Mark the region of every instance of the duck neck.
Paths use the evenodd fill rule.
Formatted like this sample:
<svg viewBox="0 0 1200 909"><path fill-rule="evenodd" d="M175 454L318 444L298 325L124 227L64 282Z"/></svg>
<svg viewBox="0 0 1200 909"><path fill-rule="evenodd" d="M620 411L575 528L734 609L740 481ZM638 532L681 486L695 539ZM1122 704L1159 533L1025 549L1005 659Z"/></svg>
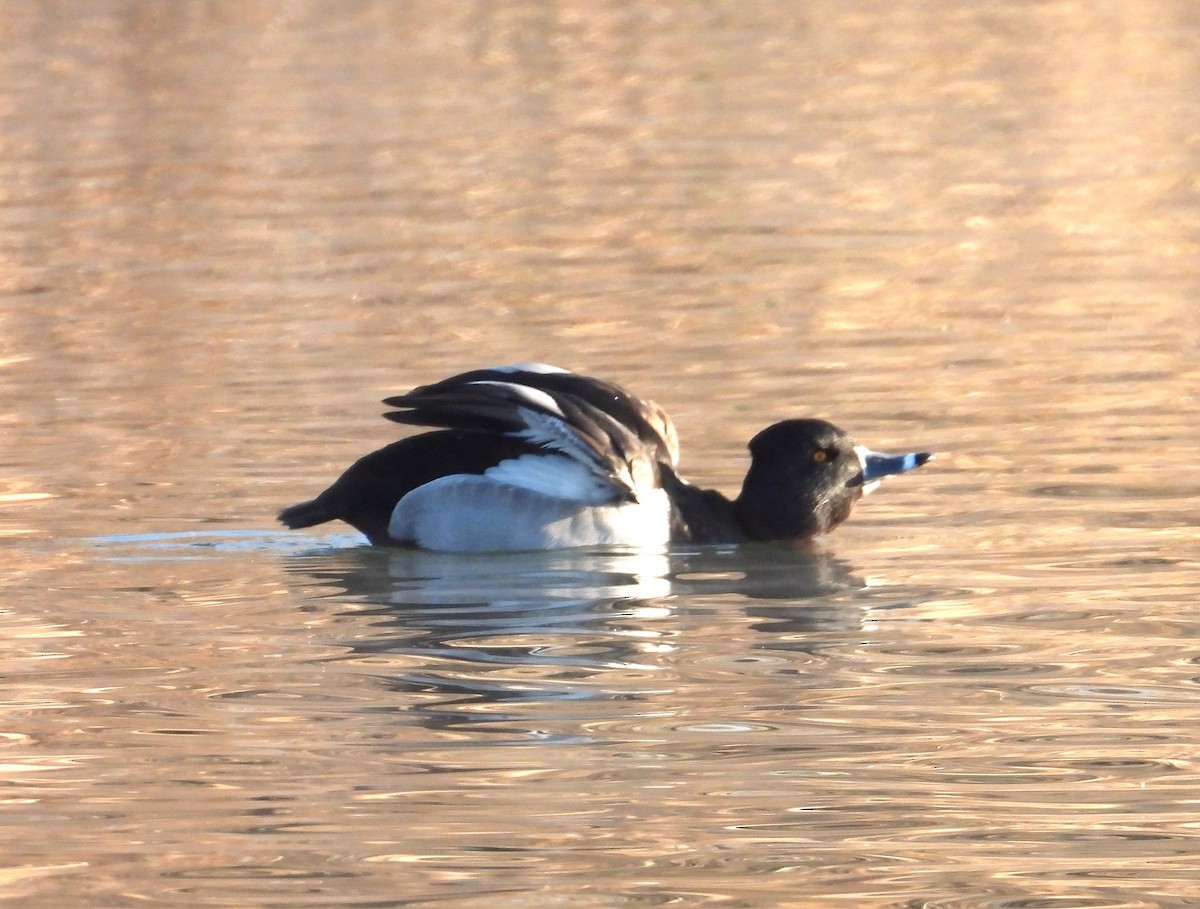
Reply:
<svg viewBox="0 0 1200 909"><path fill-rule="evenodd" d="M673 542L718 543L741 543L751 539L734 510L734 504L719 491L699 488L679 478L674 470L663 465L660 480L670 499L672 508L671 521L671 537Z"/></svg>
<svg viewBox="0 0 1200 909"><path fill-rule="evenodd" d="M740 494L732 503L732 508L739 521L745 528L750 539L761 541L810 539L829 531L848 516L853 501L836 502L819 495L810 487L797 481L787 472L765 470L759 465L751 463Z"/></svg>

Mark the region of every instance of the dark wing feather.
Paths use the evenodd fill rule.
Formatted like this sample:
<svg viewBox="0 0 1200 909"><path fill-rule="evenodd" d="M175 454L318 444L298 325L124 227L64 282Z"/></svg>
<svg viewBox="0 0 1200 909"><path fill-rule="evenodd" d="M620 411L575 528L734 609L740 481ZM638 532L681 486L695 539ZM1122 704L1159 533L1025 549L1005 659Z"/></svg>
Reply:
<svg viewBox="0 0 1200 909"><path fill-rule="evenodd" d="M606 380L564 372L522 375L522 380L531 386L548 392L569 395L579 399L608 415L633 431L643 444L655 447L658 451L658 459L673 465L678 462L678 439L674 426L665 412L654 402L636 397L621 386Z"/></svg>
<svg viewBox="0 0 1200 909"><path fill-rule="evenodd" d="M471 370L429 385L419 387L406 394L386 399L384 403L401 408L419 408L418 412L406 414L394 413L386 415L393 421L413 425L449 425L436 422L434 402L446 393L482 382L509 383L543 391L556 398L568 396L604 413L632 431L642 443L656 449L657 459L676 466L679 457L677 433L668 415L654 402L639 398L615 383L536 364L532 366L516 366ZM508 431L497 424L497 431Z"/></svg>
<svg viewBox="0 0 1200 909"><path fill-rule="evenodd" d="M669 418L657 405L637 398L613 383L541 366L472 370L388 399L383 403L403 409L385 414L388 419L402 424L488 431L519 438L570 456L634 498L657 481L657 462L676 463L678 455L677 438Z"/></svg>

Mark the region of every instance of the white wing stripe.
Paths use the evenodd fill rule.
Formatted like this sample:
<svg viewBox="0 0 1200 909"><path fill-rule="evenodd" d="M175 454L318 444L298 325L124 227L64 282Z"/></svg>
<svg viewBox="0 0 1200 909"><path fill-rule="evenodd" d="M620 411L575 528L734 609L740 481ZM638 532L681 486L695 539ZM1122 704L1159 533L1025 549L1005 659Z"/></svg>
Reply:
<svg viewBox="0 0 1200 909"><path fill-rule="evenodd" d="M485 471L483 475L498 483L530 490L551 498L592 505L609 503L617 498L613 484L578 462L564 457L533 454L506 460Z"/></svg>
<svg viewBox="0 0 1200 909"><path fill-rule="evenodd" d="M538 389L519 384L492 380L479 380L467 384L475 386L488 386L502 388L512 393L535 407L540 408L565 419L564 415L559 405L551 395Z"/></svg>
<svg viewBox="0 0 1200 909"><path fill-rule="evenodd" d="M509 364L490 368L489 371L504 373L514 373L525 372L535 374L565 374L570 371L547 363L531 362L527 363Z"/></svg>
<svg viewBox="0 0 1200 909"><path fill-rule="evenodd" d="M569 425L563 421L537 412L521 409L519 413L527 428L512 434L517 437L541 446L547 446L577 461L596 465L597 461L595 454Z"/></svg>

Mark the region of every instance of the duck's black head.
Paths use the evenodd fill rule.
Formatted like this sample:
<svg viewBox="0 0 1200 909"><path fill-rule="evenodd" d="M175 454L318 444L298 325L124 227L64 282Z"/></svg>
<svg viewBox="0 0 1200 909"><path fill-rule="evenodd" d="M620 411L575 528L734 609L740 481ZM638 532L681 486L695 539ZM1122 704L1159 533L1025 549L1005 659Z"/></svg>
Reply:
<svg viewBox="0 0 1200 909"><path fill-rule="evenodd" d="M751 465L734 508L750 537L759 540L787 540L808 539L831 531L848 517L856 501L884 475L906 471L924 463L933 456L924 452L898 456L881 455L857 445L849 435L831 423L817 419L794 419L777 423L761 431L750 441Z"/></svg>

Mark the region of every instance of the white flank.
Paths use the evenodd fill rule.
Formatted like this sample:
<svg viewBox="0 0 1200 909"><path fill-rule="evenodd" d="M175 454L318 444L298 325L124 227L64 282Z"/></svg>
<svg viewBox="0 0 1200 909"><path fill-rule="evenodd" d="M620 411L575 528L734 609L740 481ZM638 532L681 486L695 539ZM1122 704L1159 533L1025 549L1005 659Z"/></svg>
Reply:
<svg viewBox="0 0 1200 909"><path fill-rule="evenodd" d="M441 478L408 493L395 508L389 526L389 534L398 541L411 542L425 549L448 551L510 551L559 549L586 546L616 545L659 550L669 544L669 501L664 490L655 490L645 502L610 505L590 505L546 495L531 489L502 483L487 475L456 475Z"/></svg>

